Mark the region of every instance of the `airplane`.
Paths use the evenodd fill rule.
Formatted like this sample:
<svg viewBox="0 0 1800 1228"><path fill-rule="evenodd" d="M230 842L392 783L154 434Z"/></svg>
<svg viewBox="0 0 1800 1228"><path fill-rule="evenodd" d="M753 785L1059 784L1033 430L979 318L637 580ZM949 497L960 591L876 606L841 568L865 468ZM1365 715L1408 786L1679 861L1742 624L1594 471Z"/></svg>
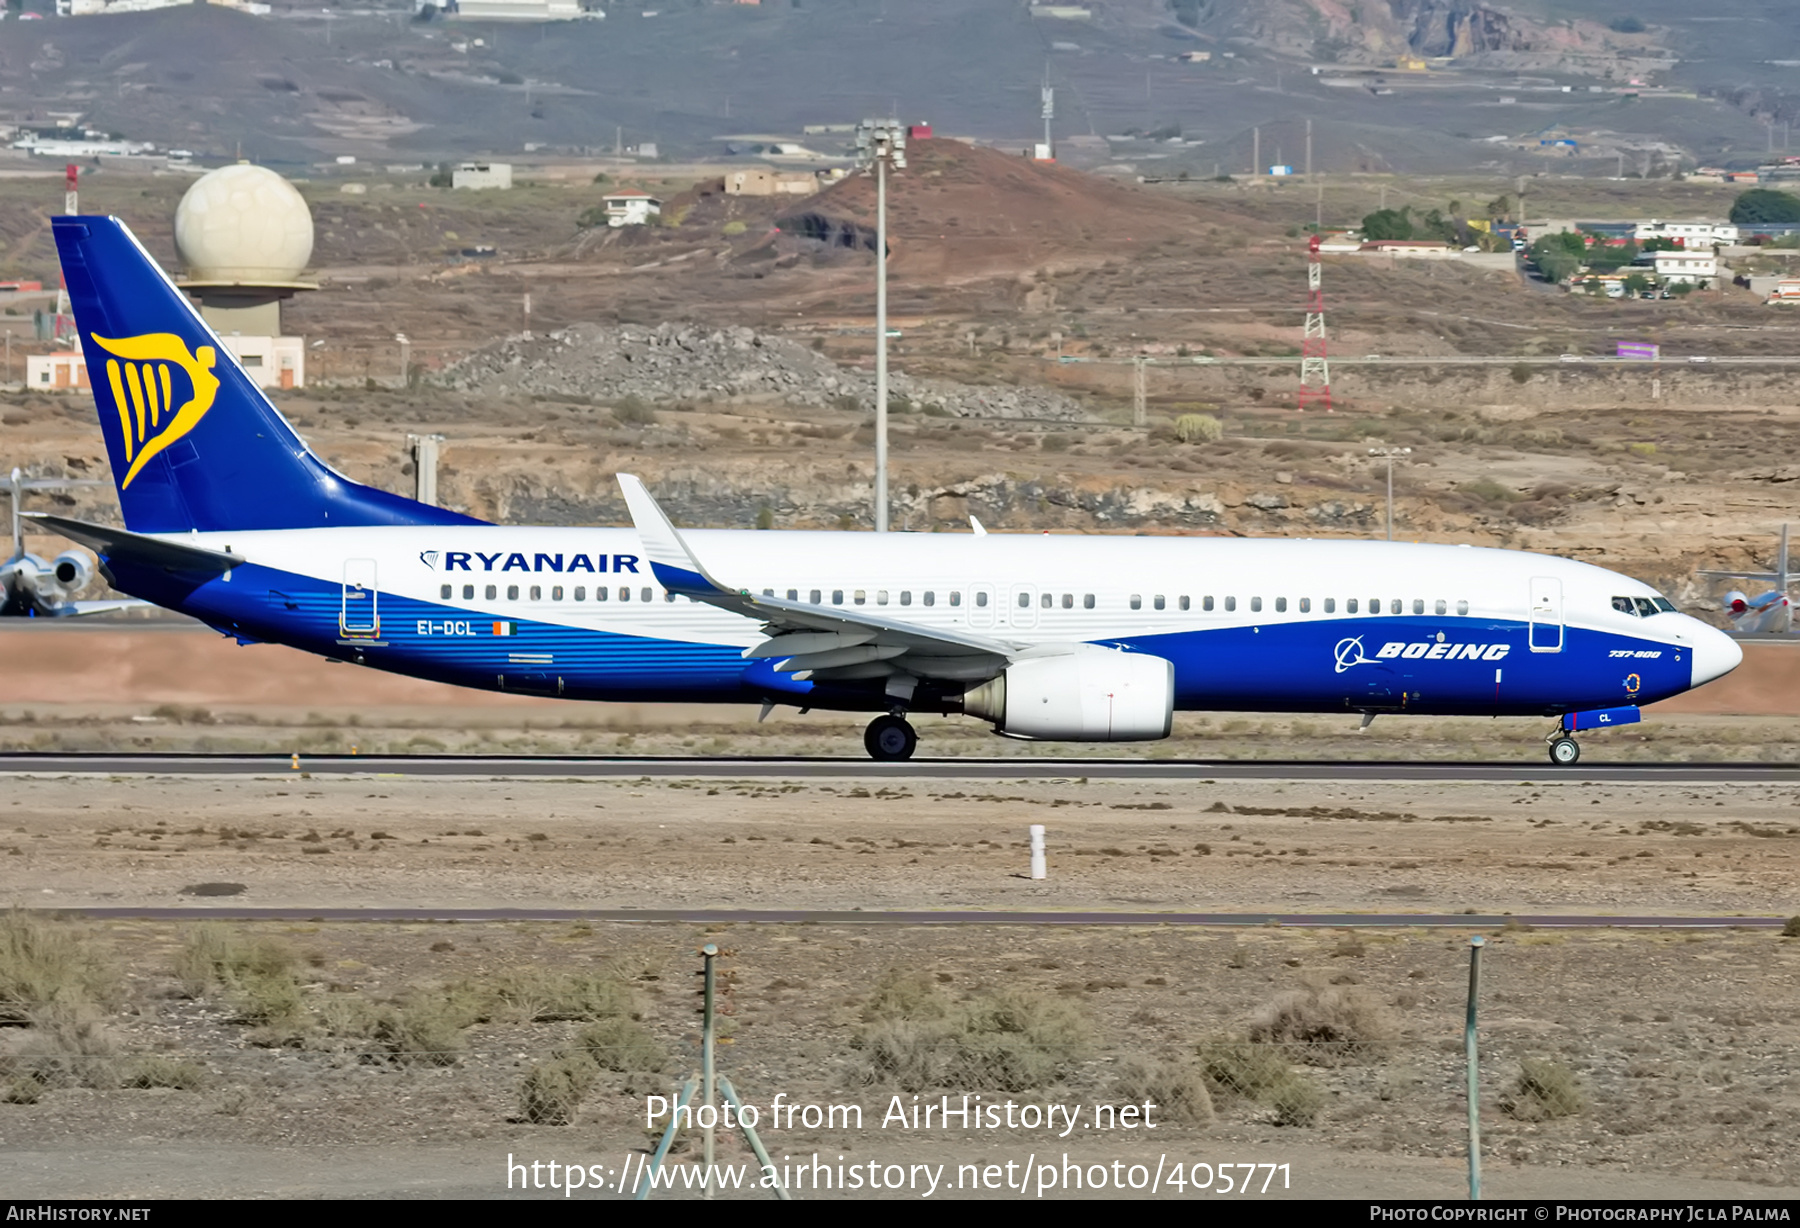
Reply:
<svg viewBox="0 0 1800 1228"><path fill-rule="evenodd" d="M126 528L112 528L39 513L35 520L96 550L114 587L200 619L241 643L276 642L344 661L464 686L582 700L750 703L873 713L864 746L875 760L907 760L918 744L908 713L966 714L1013 738L1117 743L1166 738L1177 710L1380 713L1552 717L1551 761L1567 765L1580 758L1575 733L1637 722L1640 706L1712 681L1740 664L1740 646L1639 581L1582 563L1521 552L1438 544L1211 538L678 530L636 476L619 474L632 528L500 526L356 483L328 468L297 435L120 220L66 215L53 220Z"/></svg>
<svg viewBox="0 0 1800 1228"><path fill-rule="evenodd" d="M1753 598L1739 589L1726 593L1723 600L1724 610L1737 633L1746 635L1785 634L1793 630L1792 610L1788 589L1800 576L1789 568L1789 525L1784 523L1781 528L1779 543L1773 572L1746 573L1710 570L1696 572L1701 577L1751 580L1773 582L1774 588Z"/></svg>
<svg viewBox="0 0 1800 1228"><path fill-rule="evenodd" d="M135 600L79 601L72 599L90 583L95 574L95 563L84 550L68 550L48 562L26 551L22 527L24 491L32 490L54 490L103 485L98 479L27 479L16 466L0 490L10 496L13 551L0 568L0 617L62 617L81 616L147 606L146 602Z"/></svg>

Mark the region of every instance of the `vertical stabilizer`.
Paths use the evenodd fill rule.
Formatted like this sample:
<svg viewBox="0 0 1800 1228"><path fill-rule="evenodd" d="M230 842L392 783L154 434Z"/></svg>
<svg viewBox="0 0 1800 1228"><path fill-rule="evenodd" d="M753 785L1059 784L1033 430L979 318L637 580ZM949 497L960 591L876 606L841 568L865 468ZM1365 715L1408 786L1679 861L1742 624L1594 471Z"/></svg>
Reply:
<svg viewBox="0 0 1800 1228"><path fill-rule="evenodd" d="M386 525L469 524L477 520L349 481L314 455L123 223L112 217L60 216L52 220L55 237L126 526L141 533Z"/></svg>

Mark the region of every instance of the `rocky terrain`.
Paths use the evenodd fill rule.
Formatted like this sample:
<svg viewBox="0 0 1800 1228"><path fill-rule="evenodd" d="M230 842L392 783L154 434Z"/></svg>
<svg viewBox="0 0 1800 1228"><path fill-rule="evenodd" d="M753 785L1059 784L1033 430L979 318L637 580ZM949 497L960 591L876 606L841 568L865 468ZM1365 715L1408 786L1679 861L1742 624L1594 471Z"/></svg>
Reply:
<svg viewBox="0 0 1800 1228"><path fill-rule="evenodd" d="M612 402L633 399L654 404L759 399L790 405L860 410L873 407L876 381L869 372L844 369L815 350L789 338L766 335L749 328L712 329L691 324L665 323L652 327L578 325L537 337L516 337L491 345L446 368L439 381L453 390ZM982 388L891 373L889 396L907 410L933 416L1070 421L1089 417L1076 400L1050 389L1006 386Z"/></svg>

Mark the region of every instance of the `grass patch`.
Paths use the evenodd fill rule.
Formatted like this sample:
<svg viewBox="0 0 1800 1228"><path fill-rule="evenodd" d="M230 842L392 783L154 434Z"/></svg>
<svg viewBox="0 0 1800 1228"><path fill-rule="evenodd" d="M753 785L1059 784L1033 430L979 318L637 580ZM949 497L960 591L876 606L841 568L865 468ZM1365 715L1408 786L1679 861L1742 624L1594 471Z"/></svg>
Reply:
<svg viewBox="0 0 1800 1228"><path fill-rule="evenodd" d="M614 976L594 973L564 973L526 967L512 972L501 979L493 994L496 1001L520 1022L590 1021L616 1017L636 1017L634 996L628 986Z"/></svg>
<svg viewBox="0 0 1800 1228"><path fill-rule="evenodd" d="M1315 1124L1324 1104L1324 1094L1314 1080L1293 1070L1281 1045L1221 1039L1199 1046L1200 1070L1208 1086L1216 1092L1266 1106L1272 1110L1276 1125L1309 1126Z"/></svg>
<svg viewBox="0 0 1800 1228"><path fill-rule="evenodd" d="M534 1067L523 1080L520 1091L520 1116L533 1124L566 1125L573 1120L582 1100L598 1076L598 1068L584 1052L570 1050Z"/></svg>
<svg viewBox="0 0 1800 1228"><path fill-rule="evenodd" d="M865 1026L853 1043L862 1059L852 1078L865 1084L891 1084L913 1093L940 1086L1014 1092L1045 1086L1066 1076L1087 1054L1092 1029L1080 1010L1062 999L1027 990L1007 989L984 993L956 1002L920 973L894 972L880 980L863 1010Z"/></svg>
<svg viewBox="0 0 1800 1228"><path fill-rule="evenodd" d="M1287 1046L1298 1060L1318 1066L1378 1058L1386 1053L1398 1031L1391 1013L1367 991L1356 985L1333 985L1312 981L1300 989L1282 994L1260 1012L1250 1028L1251 1041Z"/></svg>
<svg viewBox="0 0 1800 1228"><path fill-rule="evenodd" d="M1157 1106L1160 1120L1190 1125L1207 1125L1215 1118L1214 1106L1205 1074L1191 1063L1174 1062L1131 1056L1122 1062L1113 1086L1113 1095L1116 1101L1142 1104L1147 1101Z"/></svg>
<svg viewBox="0 0 1800 1228"><path fill-rule="evenodd" d="M667 1064L668 1054L642 1025L628 1018L618 1017L597 1021L582 1029L575 1038L575 1047L585 1054L598 1068L618 1072L661 1072Z"/></svg>
<svg viewBox="0 0 1800 1228"><path fill-rule="evenodd" d="M1522 1121L1538 1121L1574 1115L1584 1111L1586 1101L1573 1072L1564 1064L1553 1059L1525 1059L1521 1064L1520 1074L1500 1099L1500 1108L1509 1115Z"/></svg>
<svg viewBox="0 0 1800 1228"><path fill-rule="evenodd" d="M116 1000L120 989L119 974L105 954L89 943L65 922L39 920L16 910L0 918L0 1025L30 1023L46 1008L90 1003L100 1007Z"/></svg>

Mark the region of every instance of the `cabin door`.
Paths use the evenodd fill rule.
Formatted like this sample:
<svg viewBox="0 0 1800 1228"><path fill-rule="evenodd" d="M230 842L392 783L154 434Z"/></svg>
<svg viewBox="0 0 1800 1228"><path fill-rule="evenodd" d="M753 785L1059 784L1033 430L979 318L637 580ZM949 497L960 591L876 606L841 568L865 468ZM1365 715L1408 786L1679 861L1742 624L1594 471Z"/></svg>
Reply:
<svg viewBox="0 0 1800 1228"><path fill-rule="evenodd" d="M1530 582L1530 600L1529 647L1533 653L1553 653L1562 651L1564 639L1562 584L1559 579L1547 577L1533 577Z"/></svg>
<svg viewBox="0 0 1800 1228"><path fill-rule="evenodd" d="M379 635L378 592L376 585L376 561L372 559L348 559L344 564L340 625L341 632L345 637L373 638Z"/></svg>

